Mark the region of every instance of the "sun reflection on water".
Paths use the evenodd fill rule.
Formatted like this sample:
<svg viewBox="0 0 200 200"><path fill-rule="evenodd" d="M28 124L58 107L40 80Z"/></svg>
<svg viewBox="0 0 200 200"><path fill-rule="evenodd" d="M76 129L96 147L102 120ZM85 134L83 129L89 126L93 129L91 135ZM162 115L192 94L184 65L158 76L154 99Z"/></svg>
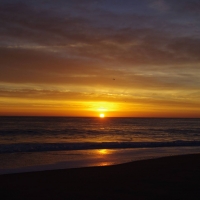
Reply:
<svg viewBox="0 0 200 200"><path fill-rule="evenodd" d="M108 150L106 149L101 149L97 151L99 152L98 153L102 155L108 154Z"/></svg>
<svg viewBox="0 0 200 200"><path fill-rule="evenodd" d="M102 162L98 165L101 166L108 166L114 164L111 162Z"/></svg>

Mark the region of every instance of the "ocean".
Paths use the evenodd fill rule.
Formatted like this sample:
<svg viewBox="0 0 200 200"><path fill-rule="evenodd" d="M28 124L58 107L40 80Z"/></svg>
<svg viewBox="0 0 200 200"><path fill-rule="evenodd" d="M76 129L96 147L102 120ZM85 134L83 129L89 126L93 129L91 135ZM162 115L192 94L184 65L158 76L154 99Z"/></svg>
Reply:
<svg viewBox="0 0 200 200"><path fill-rule="evenodd" d="M94 166L103 166L151 158L181 154L200 153L200 119L172 118L112 118L108 117L104 118L86 117L0 117L0 174L55 169L72 168Z"/></svg>

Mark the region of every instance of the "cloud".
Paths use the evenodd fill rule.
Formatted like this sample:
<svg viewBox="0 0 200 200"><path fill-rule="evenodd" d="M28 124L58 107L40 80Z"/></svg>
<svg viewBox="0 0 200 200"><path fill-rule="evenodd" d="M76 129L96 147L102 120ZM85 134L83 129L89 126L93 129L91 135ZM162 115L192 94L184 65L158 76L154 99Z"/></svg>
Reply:
<svg viewBox="0 0 200 200"><path fill-rule="evenodd" d="M28 98L34 97L52 99L56 98L87 99L94 99L115 100L122 95L126 96L126 101L137 102L142 99L146 101L153 98L159 101L169 98L171 102L178 97L167 97L167 92L195 90L194 94L200 85L199 69L200 57L199 19L197 15L198 1L147 0L143 1L106 1L64 1L10 1L0 2L0 34L2 39L0 43L0 83L4 85L1 91L4 97L17 98L21 96ZM9 90L8 84L21 85L25 84L28 88L19 91L18 89ZM40 91L34 89L35 84L42 86ZM60 87L65 87L68 92L61 92ZM47 85L56 88L55 90L46 89ZM160 94L152 95L156 91L160 92ZM187 9L186 15L183 13ZM186 96L190 94L186 92Z"/></svg>
<svg viewBox="0 0 200 200"><path fill-rule="evenodd" d="M23 43L38 43L48 45L54 45L66 44L69 40L71 41L75 40L76 41L83 40L87 41L92 39L87 34L86 36L87 31L83 31L87 29L87 25L84 19L78 18L71 18L70 15L62 16L58 16L54 13L53 15L50 11L44 10L46 11L40 11L36 10L26 4L18 5L13 5L6 5L1 7L0 11L0 15L3 26L2 26L4 38L7 34L8 38L16 38Z"/></svg>
<svg viewBox="0 0 200 200"><path fill-rule="evenodd" d="M179 4L177 1L177 8L176 6L177 10L178 10L187 14L193 14L195 15L199 13L200 9L200 2L197 0L184 0L183 2L179 2Z"/></svg>
<svg viewBox="0 0 200 200"><path fill-rule="evenodd" d="M150 4L151 6L152 7L157 10L163 12L168 11L170 8L168 4L167 5L167 1L163 0L155 0Z"/></svg>

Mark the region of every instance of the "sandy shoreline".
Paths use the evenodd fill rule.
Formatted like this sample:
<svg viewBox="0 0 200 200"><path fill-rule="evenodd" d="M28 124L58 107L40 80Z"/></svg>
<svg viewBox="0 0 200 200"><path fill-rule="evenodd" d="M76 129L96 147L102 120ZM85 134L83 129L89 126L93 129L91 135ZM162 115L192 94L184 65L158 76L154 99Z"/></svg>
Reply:
<svg viewBox="0 0 200 200"><path fill-rule="evenodd" d="M129 163L111 166L78 168L76 169L57 170L38 172L32 172L17 174L0 175L0 196L2 200L13 199L42 199L40 200L53 199L57 200L64 199L70 200L83 199L100 199L98 200L113 199L199 199L200 193L200 154L196 154L192 155L186 155L166 157L148 160L136 161Z"/></svg>

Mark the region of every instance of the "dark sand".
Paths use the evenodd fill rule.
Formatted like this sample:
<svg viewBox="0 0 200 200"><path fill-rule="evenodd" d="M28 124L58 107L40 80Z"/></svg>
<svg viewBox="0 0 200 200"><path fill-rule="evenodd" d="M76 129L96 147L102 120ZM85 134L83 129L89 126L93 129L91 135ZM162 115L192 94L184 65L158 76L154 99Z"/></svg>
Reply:
<svg viewBox="0 0 200 200"><path fill-rule="evenodd" d="M193 155L175 156L134 162L112 166L98 167L93 167L74 169L58 170L5 175L0 175L0 199L5 200L9 199L44 200L50 199L57 200L91 200L116 200L121 199L125 200L130 199L158 199L162 200L165 199L169 200L174 199L185 199L189 200L194 199L200 199L200 154L198 155Z"/></svg>

